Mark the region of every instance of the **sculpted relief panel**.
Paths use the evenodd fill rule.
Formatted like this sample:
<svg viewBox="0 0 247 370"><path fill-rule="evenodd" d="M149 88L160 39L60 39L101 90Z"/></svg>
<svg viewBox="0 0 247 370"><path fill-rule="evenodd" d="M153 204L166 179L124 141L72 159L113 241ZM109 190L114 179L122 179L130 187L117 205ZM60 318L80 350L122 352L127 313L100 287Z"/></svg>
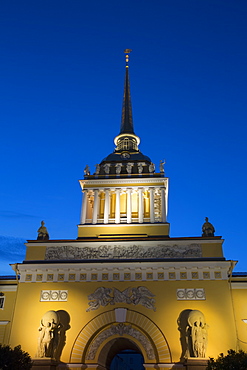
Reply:
<svg viewBox="0 0 247 370"><path fill-rule="evenodd" d="M111 336L116 335L122 336L127 335L128 335L136 339L141 343L147 354L148 359L151 360L155 359L155 355L151 344L147 337L138 330L134 328L130 325L126 325L122 323L121 323L117 325L113 325L99 334L90 346L86 357L87 360L94 360L97 351L100 346L105 340Z"/></svg>
<svg viewBox="0 0 247 370"><path fill-rule="evenodd" d="M110 259L143 259L158 258L162 259L171 258L181 258L202 257L202 250L200 244L178 245L168 246L164 244L158 244L158 246L152 247L137 245L124 246L122 245L103 245L96 247L92 247L88 246L84 247L66 246L57 246L47 247L46 250L45 260L79 260Z"/></svg>
<svg viewBox="0 0 247 370"><path fill-rule="evenodd" d="M136 305L140 304L141 305L149 309L153 309L155 311L156 309L154 305L155 303L154 294L150 292L147 288L143 286L128 288L121 292L116 288L109 288L101 287L97 288L94 292L88 296L89 301L88 305L90 305L86 311L97 310L101 306L114 305L117 303L124 303Z"/></svg>

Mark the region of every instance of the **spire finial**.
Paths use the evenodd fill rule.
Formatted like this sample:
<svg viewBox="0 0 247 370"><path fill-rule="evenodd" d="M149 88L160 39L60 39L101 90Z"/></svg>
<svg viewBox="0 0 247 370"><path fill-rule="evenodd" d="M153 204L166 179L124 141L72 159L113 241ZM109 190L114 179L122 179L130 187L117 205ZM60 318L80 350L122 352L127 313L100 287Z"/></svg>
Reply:
<svg viewBox="0 0 247 370"><path fill-rule="evenodd" d="M129 53L132 52L132 49L125 49L124 52L126 55L126 68L128 68L129 57Z"/></svg>
<svg viewBox="0 0 247 370"><path fill-rule="evenodd" d="M134 133L133 128L132 110L131 103L130 91L129 74L128 62L129 60L129 53L133 50L129 49L125 49L124 52L126 55L126 61L125 78L124 95L123 99L122 114L122 119L120 133Z"/></svg>

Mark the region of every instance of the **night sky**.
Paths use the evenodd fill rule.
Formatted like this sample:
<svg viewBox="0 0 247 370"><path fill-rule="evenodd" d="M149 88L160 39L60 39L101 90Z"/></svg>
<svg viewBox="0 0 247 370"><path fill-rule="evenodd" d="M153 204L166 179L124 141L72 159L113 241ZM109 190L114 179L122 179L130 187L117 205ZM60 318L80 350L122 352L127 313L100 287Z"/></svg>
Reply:
<svg viewBox="0 0 247 370"><path fill-rule="evenodd" d="M0 150L1 170L0 193L0 250L2 259L0 274L13 274L8 264L23 261L25 254L24 240L36 239L41 220L45 221L51 239L76 239L81 205L81 191L78 183L87 164L93 173L95 165L114 150L113 140L120 130L125 65L124 48L131 48L130 61L130 79L135 133L141 138L140 150L158 166L161 159L166 159L165 172L170 179L168 220L171 225L170 237L199 236L206 215L216 228L216 235L223 236L225 258L239 261L235 271L247 271L246 221L247 113L247 4L246 0L107 0L66 0L1 0L0 5L0 103L1 141Z"/></svg>

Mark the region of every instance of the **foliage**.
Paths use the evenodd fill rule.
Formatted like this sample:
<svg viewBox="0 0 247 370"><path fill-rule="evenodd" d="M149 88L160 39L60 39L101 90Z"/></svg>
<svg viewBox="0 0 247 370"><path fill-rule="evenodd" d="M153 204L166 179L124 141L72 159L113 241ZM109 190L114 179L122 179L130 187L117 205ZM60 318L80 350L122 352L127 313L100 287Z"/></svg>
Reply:
<svg viewBox="0 0 247 370"><path fill-rule="evenodd" d="M222 352L219 356L218 359L210 358L206 370L246 370L247 368L247 353L241 350L237 352L233 350L228 350L228 355L224 356Z"/></svg>
<svg viewBox="0 0 247 370"><path fill-rule="evenodd" d="M31 357L30 357L28 353L22 350L20 345L17 346L12 349L8 345L6 346L0 344L0 370L27 370L31 369L32 365Z"/></svg>

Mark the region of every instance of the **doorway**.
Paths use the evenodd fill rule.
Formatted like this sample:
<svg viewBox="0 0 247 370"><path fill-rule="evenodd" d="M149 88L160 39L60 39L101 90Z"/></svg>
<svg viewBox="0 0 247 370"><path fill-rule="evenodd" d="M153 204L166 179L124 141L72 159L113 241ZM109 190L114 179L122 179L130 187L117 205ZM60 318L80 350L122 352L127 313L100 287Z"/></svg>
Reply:
<svg viewBox="0 0 247 370"><path fill-rule="evenodd" d="M106 344L102 350L99 359L99 363L104 366L108 370L143 370L145 369L143 365L144 359L140 349L132 340L122 337L113 339Z"/></svg>
<svg viewBox="0 0 247 370"><path fill-rule="evenodd" d="M110 370L145 370L144 365L143 367L144 360L142 354L137 352L133 350L125 350L121 352L117 354L116 354L112 361L110 366Z"/></svg>

